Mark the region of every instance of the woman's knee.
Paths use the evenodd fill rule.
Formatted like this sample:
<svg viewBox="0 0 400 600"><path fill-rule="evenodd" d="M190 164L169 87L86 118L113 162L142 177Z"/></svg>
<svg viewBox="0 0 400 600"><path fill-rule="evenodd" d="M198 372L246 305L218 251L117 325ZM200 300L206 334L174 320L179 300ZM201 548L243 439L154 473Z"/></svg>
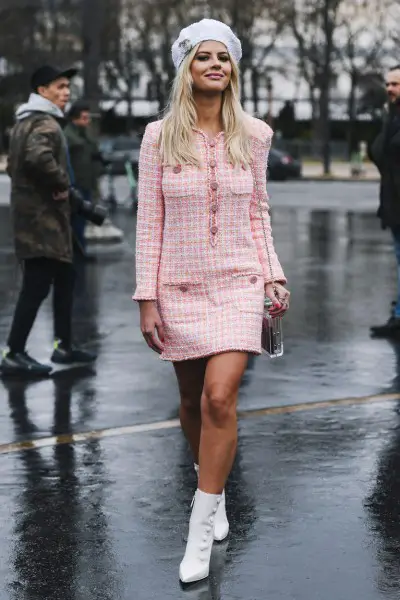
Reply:
<svg viewBox="0 0 400 600"><path fill-rule="evenodd" d="M196 361L190 361L174 363L174 366L177 377L179 389L181 405L181 410L195 414L200 412L200 406L201 398L204 382L206 363L203 359Z"/></svg>
<svg viewBox="0 0 400 600"><path fill-rule="evenodd" d="M229 386L227 386L220 384L213 384L213 385L205 387L202 398L202 414L203 420L211 422L216 426L223 426L232 416L232 414L236 414L236 392L232 391Z"/></svg>
<svg viewBox="0 0 400 600"><path fill-rule="evenodd" d="M201 400L200 396L188 393L181 393L181 408L187 412L195 414L200 413Z"/></svg>

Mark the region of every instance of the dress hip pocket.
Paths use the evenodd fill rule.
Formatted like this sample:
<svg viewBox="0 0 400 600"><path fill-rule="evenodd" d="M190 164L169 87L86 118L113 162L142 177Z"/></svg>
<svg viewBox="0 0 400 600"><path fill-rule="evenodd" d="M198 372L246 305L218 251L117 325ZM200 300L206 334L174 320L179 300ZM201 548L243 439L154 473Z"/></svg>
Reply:
<svg viewBox="0 0 400 600"><path fill-rule="evenodd" d="M200 319L204 307L205 311L206 297L202 282L188 282L183 281L175 282L162 282L159 287L158 300L158 304L161 318L163 322L182 323L194 322Z"/></svg>
<svg viewBox="0 0 400 600"><path fill-rule="evenodd" d="M238 310L243 313L250 313L262 316L264 305L264 280L262 275L258 273L245 273L243 274L236 274L232 275L232 293L235 305Z"/></svg>

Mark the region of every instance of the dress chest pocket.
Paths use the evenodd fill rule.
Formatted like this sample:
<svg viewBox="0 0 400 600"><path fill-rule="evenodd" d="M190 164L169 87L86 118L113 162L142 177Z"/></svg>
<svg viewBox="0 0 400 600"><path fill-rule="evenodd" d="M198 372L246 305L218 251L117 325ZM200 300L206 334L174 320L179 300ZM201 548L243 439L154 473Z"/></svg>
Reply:
<svg viewBox="0 0 400 600"><path fill-rule="evenodd" d="M200 193L201 179L198 168L191 165L177 165L175 166L167 166L163 168L162 186L162 190L164 198L183 198L192 197Z"/></svg>
<svg viewBox="0 0 400 600"><path fill-rule="evenodd" d="M246 196L251 196L254 188L252 172L249 167L248 169L236 169L231 173L230 190L232 196L238 198Z"/></svg>

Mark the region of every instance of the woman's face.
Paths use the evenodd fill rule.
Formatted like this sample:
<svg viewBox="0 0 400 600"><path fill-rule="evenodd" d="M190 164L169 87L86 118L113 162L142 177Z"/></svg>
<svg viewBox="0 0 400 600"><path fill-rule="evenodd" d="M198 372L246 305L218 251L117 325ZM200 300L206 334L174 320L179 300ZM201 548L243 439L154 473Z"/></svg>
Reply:
<svg viewBox="0 0 400 600"><path fill-rule="evenodd" d="M213 41L206 41L200 45L191 64L191 73L193 80L193 90L205 93L221 93L228 87L231 77L232 71L232 67L228 51L225 45L219 42Z"/></svg>

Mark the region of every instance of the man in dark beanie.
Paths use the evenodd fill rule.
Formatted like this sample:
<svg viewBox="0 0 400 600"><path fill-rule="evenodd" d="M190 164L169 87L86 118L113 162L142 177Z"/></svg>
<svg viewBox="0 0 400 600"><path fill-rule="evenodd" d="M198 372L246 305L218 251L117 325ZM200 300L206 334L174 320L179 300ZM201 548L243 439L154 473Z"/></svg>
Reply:
<svg viewBox="0 0 400 600"><path fill-rule="evenodd" d="M27 103L21 106L16 113L16 122L11 135L7 171L11 179L11 207L16 255L22 267L23 281L8 340L8 348L4 353L0 368L3 375L14 374L24 374L45 375L51 373L52 367L38 362L29 356L26 350L26 343L40 306L53 286L53 305L55 345L51 360L55 363L68 364L95 360L95 356L72 346L71 324L74 278L70 205L67 145L62 129L65 108L70 96L70 79L78 73L75 69L61 70L46 65L33 72L31 80L32 92Z"/></svg>

